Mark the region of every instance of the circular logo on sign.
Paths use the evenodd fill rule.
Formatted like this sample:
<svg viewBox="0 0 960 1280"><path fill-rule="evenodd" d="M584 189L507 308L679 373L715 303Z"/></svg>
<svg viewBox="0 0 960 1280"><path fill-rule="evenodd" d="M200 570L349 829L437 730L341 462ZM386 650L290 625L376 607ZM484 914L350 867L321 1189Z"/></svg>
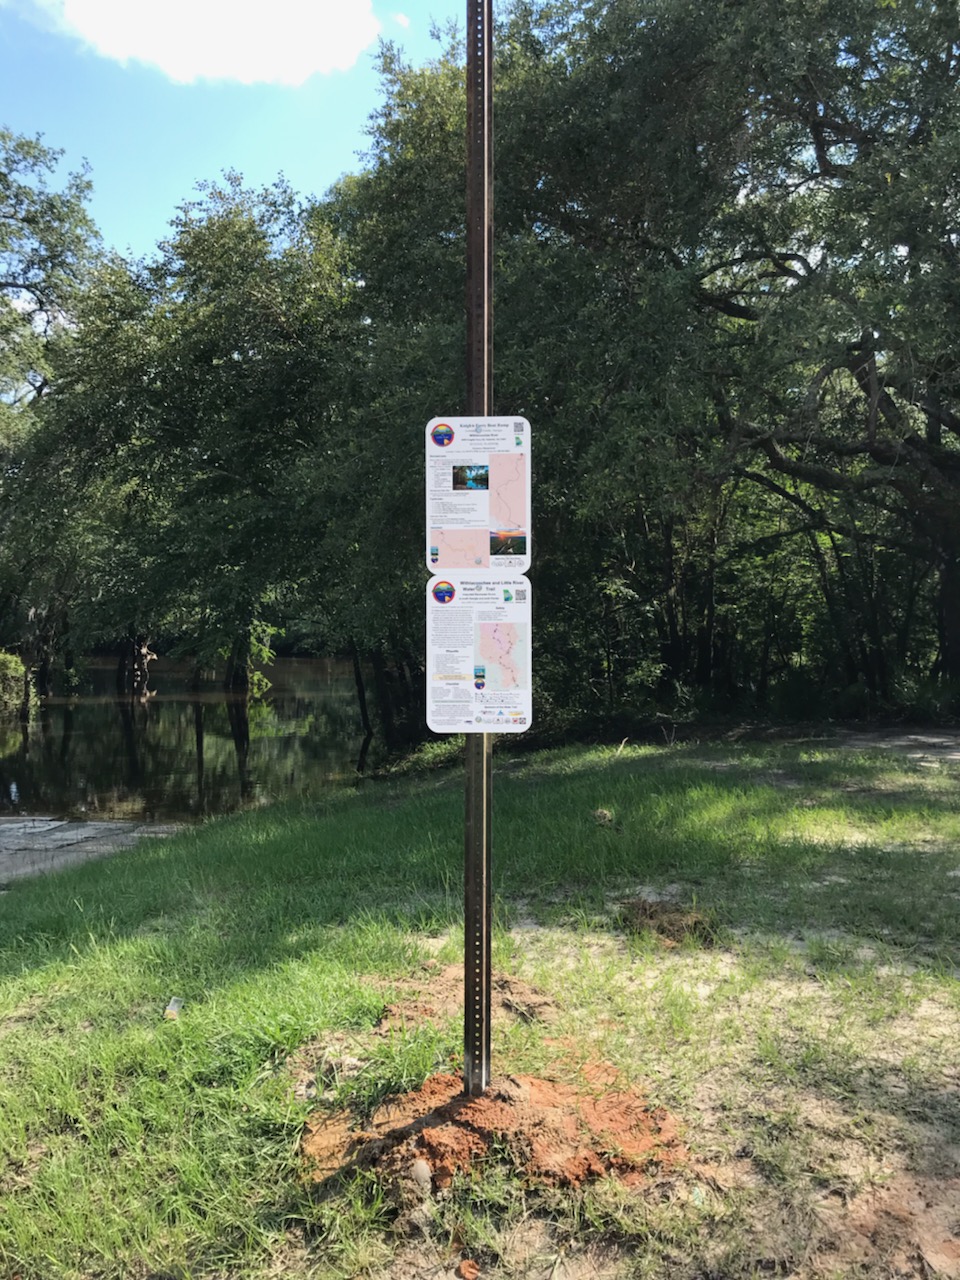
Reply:
<svg viewBox="0 0 960 1280"><path fill-rule="evenodd" d="M434 443L441 447L447 447L453 442L454 436L453 430L448 423L439 423L431 430L431 437Z"/></svg>
<svg viewBox="0 0 960 1280"><path fill-rule="evenodd" d="M432 594L438 603L445 604L453 600L455 593L455 588L450 582L442 581L434 585Z"/></svg>

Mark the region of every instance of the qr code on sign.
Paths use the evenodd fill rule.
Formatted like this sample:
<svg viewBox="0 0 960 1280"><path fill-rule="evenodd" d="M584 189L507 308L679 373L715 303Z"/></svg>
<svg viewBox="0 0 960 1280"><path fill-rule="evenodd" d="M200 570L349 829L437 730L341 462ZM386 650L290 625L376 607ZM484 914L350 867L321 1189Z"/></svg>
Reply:
<svg viewBox="0 0 960 1280"><path fill-rule="evenodd" d="M514 595L515 601L518 603L525 603L527 598L527 591L524 587L523 589L516 589Z"/></svg>

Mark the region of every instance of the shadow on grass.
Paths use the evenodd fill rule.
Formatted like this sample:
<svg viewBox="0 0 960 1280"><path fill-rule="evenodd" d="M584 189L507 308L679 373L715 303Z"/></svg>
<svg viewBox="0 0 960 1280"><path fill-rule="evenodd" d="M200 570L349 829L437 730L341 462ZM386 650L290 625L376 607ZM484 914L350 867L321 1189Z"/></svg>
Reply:
<svg viewBox="0 0 960 1280"><path fill-rule="evenodd" d="M906 951L932 947L947 963L960 964L959 881L948 878L957 860L948 838L960 830L948 779L941 792L884 754L818 749L812 760L799 748L706 749L687 746L656 751L562 750L521 765L500 761L495 780L494 890L506 903L523 898L534 916L556 924L601 917L616 895L666 883L730 928L795 934L812 929L849 931ZM176 979L205 995L250 973L321 952L334 964L371 972L397 956L402 931L442 932L462 919L462 802L458 772L330 795L320 806L285 806L239 815L117 857L15 885L0 901L0 975L69 963L127 939L132 954L161 950ZM923 831L932 843L909 843ZM896 783L896 806L885 785Z"/></svg>
<svg viewBox="0 0 960 1280"><path fill-rule="evenodd" d="M321 1212L299 1182L296 1141L307 1104L293 1102L283 1055L334 1028L341 1054L353 1028L368 1032L385 1000L384 984L358 982L363 974L389 981L423 958L416 933L443 933L462 921L462 793L460 775L452 774L335 793L320 805L279 807L238 816L105 860L14 886L0 901L0 975L5 979L0 1016L0 1084L11 1120L8 1142L17 1159L29 1160L28 1136L41 1135L51 1154L17 1190L18 1217L8 1214L0 1240L0 1263L74 1253L92 1274L132 1274L120 1261L101 1268L99 1258L171 1257L170 1274L183 1274L183 1257L192 1256L212 1273L228 1258L266 1254L292 1223L309 1231ZM958 963L957 899L948 890L955 817L930 803L930 781L895 772L890 759L846 754L816 761L816 776L803 778L804 759L778 750L710 751L723 768L707 767L695 747L660 751L560 751L518 766L501 760L495 782L495 893L543 921L615 930L616 899L666 885L728 927L791 939L804 930L884 939L885 962L939 946L946 962ZM773 1069L793 1073L808 1088L857 1099L867 1089L878 1107L906 1117L912 1105L947 1120L944 1100L919 1077L907 1092L877 1064L838 1051L836 1036L797 1044L783 1037ZM424 1074L458 1050L442 1036L419 1043L410 1034L386 1041L373 1085ZM868 800L881 779L903 791L898 807ZM83 1188L100 1185L95 1241ZM180 1019L166 1023L161 1012L171 994L186 1001ZM842 786L858 787L856 806L821 798ZM846 942L834 955L821 947L820 963L844 964ZM145 1226L129 1208L138 1199L151 1208ZM930 1167L948 1157L939 1144ZM414 1066L401 1055L423 1049Z"/></svg>
<svg viewBox="0 0 960 1280"><path fill-rule="evenodd" d="M797 1085L806 1095L843 1108L847 1114L863 1116L882 1114L896 1119L901 1136L911 1134L910 1171L934 1179L957 1176L957 1148L960 1141L960 1112L955 1085L939 1087L908 1061L894 1064L845 1044L841 1036L822 1037L806 1029L801 1042L785 1034L778 1038L775 1077ZM758 1078L762 1078L766 1064L757 1064Z"/></svg>

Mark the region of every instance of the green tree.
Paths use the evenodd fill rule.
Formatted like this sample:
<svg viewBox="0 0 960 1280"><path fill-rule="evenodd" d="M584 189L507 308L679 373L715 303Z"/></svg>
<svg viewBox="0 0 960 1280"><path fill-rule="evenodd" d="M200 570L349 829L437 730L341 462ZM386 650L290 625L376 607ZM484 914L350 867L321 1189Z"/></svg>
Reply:
<svg viewBox="0 0 960 1280"><path fill-rule="evenodd" d="M23 408L45 389L50 374L49 337L70 317L77 292L83 285L97 236L84 206L92 187L85 171L67 176L60 190L51 189L49 180L56 172L62 153L45 146L41 139L16 135L0 126L0 459L19 437Z"/></svg>
<svg viewBox="0 0 960 1280"><path fill-rule="evenodd" d="M464 396L463 258L465 130L464 75L460 52L453 42L428 67L410 68L389 45L382 50L383 103L371 121L371 143L366 170L341 182L317 208L316 216L336 238L346 282L341 374L344 393L336 434L312 486L328 519L318 541L321 573L306 590L314 604L316 634L335 651L363 653L372 667L379 717L388 739L399 741L423 733L423 590L425 581L422 466L424 425L437 413L463 411Z"/></svg>
<svg viewBox="0 0 960 1280"><path fill-rule="evenodd" d="M98 551L84 562L94 574L75 611L77 626L89 637L122 639L165 631L204 666L227 653L232 684L245 689L252 655L284 614L283 596L293 597L311 558L300 534L307 500L300 480L306 461L321 445L337 394L333 338L342 287L330 238L283 184L262 193L247 192L234 174L182 208L158 258L134 269L120 262L105 263L89 290L45 415L43 437L32 453L38 476L55 468L75 478L78 506L95 501L102 535Z"/></svg>
<svg viewBox="0 0 960 1280"><path fill-rule="evenodd" d="M956 360L960 38L956 8L931 0L724 0L707 8L688 0L514 0L497 31L496 409L526 413L534 425L536 636L540 716L554 721L710 705L806 711L816 690L852 712L892 703L920 680L960 677L960 374ZM381 53L383 93L364 170L306 206L284 186L251 193L232 175L178 211L169 239L146 265L101 261L56 348L57 382L31 409L39 427L16 454L16 513L3 554L76 635L106 639L164 631L203 662L226 650L242 684L250 644L284 623L323 648L369 655L383 718L400 735L420 732L422 691L422 428L429 417L464 407L464 85L461 47L452 39L426 67L410 68L389 45ZM42 495L54 476L63 502L43 508Z"/></svg>
<svg viewBox="0 0 960 1280"><path fill-rule="evenodd" d="M28 667L40 662L49 645L52 616L58 612L58 585L46 590L60 575L49 562L38 518L48 525L59 504L56 488L45 493L45 509L33 503L22 476L23 452L36 425L38 404L48 389L57 351L75 320L76 307L98 249L98 236L85 208L91 185L85 172L65 176L58 189L51 185L62 153L46 147L40 139L20 136L0 127L0 634L7 643L19 644Z"/></svg>
<svg viewBox="0 0 960 1280"><path fill-rule="evenodd" d="M960 20L955 7L932 0L700 5L684 0L619 0L563 7L523 5L514 11L507 48L528 70L506 115L506 142L528 174L511 203L514 226L530 228L543 244L575 246L609 285L608 307L619 318L602 343L607 375L587 380L604 411L604 444L628 484L604 486L602 499L624 513L626 565L636 564L631 528L649 530L658 506L690 511L691 481L725 473L727 489L741 476L790 505L795 547L827 530L832 553L810 552L817 575L826 567L823 606L843 616L844 643L858 672L880 697L890 694L889 658L897 654L954 680L960 672L957 516L958 437L957 368L953 350L957 300ZM930 630L915 626L912 646L897 638L902 620L917 617L917 584L931 567L940 580L937 652L921 651ZM676 520L668 515L655 558L669 565ZM882 564L904 573L903 591L880 591ZM601 473L599 457L579 468L585 482ZM665 481L644 494L641 471ZM695 579L710 584L713 570L701 562ZM668 620L671 648L682 630Z"/></svg>

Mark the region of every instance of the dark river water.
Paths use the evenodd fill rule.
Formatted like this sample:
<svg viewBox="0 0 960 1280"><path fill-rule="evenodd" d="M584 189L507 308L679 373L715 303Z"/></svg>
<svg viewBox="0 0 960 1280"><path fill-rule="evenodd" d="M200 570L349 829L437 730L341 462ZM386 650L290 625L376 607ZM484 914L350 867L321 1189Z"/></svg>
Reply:
<svg viewBox="0 0 960 1280"><path fill-rule="evenodd" d="M264 697L246 703L228 698L213 679L194 692L189 688L187 668L160 658L150 668L150 696L142 700L115 697L113 662L88 662L84 678L91 691L72 698L49 699L25 727L15 719L0 719L0 812L80 817L182 820L268 802L277 798L311 796L332 782L352 775L363 739L351 665L315 659L279 659L265 672L272 685Z"/></svg>

